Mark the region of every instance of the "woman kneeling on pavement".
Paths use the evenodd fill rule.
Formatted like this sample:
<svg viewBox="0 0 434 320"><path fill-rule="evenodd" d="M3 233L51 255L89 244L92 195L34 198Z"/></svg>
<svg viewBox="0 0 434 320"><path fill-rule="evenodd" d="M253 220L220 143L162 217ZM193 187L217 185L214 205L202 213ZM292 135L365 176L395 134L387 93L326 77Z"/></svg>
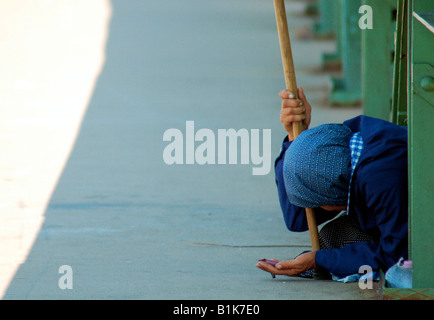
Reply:
<svg viewBox="0 0 434 320"><path fill-rule="evenodd" d="M314 208L318 225L326 223L319 231L320 250L301 254L294 259L285 261L277 261L275 266L259 261L257 267L274 275L302 276L311 274L314 269L326 271L337 280L358 274L361 266L369 266L372 270L385 272L400 260L408 258L408 195L407 158L407 129L386 121L365 116L360 116L346 121L342 124L326 124L310 129L311 115L311 107L306 98L302 88L298 89L299 100L287 91L281 91L282 104L280 119L288 134L283 142L281 152L275 162L275 175L280 204L286 225L290 231L301 232L308 230L305 208ZM292 131L292 123L301 120L305 129L295 140Z"/></svg>

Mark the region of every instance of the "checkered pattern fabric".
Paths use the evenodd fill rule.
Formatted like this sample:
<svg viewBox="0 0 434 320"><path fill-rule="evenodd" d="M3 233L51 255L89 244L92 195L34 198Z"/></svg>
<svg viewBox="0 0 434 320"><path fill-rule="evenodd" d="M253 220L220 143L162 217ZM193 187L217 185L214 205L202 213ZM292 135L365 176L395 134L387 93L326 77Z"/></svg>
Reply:
<svg viewBox="0 0 434 320"><path fill-rule="evenodd" d="M347 213L347 215L349 211L350 199L350 194L351 184L354 172L359 160L363 147L363 140L359 131L351 137L349 145L350 146L351 156L351 174L349 188L348 194Z"/></svg>

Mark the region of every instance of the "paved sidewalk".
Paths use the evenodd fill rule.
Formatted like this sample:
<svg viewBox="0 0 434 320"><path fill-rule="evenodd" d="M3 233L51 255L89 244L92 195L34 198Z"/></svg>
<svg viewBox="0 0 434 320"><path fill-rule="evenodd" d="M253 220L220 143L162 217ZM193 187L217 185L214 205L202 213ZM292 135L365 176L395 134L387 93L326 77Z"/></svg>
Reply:
<svg viewBox="0 0 434 320"><path fill-rule="evenodd" d="M27 150L1 162L1 190L10 190L2 203L2 228L0 246L9 249L7 257L1 261L3 295L4 299L226 299L376 299L380 290L360 290L357 284L283 277L273 278L254 267L259 258L289 259L310 247L309 233L291 233L286 230L280 210L272 171L266 176L252 176L252 165L165 165L162 152L169 142L162 141L166 129L175 128L185 132L186 121L193 120L197 129L272 129L272 160L278 154L284 134L279 118L280 100L277 95L284 84L272 1L259 0L185 1L94 1L99 5L87 8L88 1L68 7L69 1L57 1L61 12L68 12L70 22L84 10L95 17L84 22L86 29L76 33L78 26L70 24L67 52L55 52L54 57L65 57L61 62L76 61L73 71L82 63L73 59L83 58L87 64L82 78L67 84L70 73L53 73L61 64L48 64L33 77L49 75L52 80L34 88L31 81L16 80L19 90L34 90L40 94L40 103L34 105L33 100L19 101L20 113L9 114L20 95L1 100L1 147L13 144L13 150ZM334 42L296 38L297 32L312 24L312 19L303 15L304 2L287 2L299 86L303 86L314 108L312 126L330 122L339 122L359 114L362 110L355 108L329 109L326 101L329 88L328 74L315 72L323 52L334 50ZM59 267L69 265L73 273L73 289L61 289ZM53 93L52 84L63 84L60 97L47 107ZM42 9L30 22L35 24L46 17ZM21 139L15 139L14 128L27 134ZM74 39L86 39L94 44L72 43ZM50 53L52 43L46 42L44 48ZM83 98L70 104L71 96ZM56 28L55 22L40 28ZM25 168L32 179L28 178L20 168ZM78 51L85 46L88 53ZM23 33L23 43L29 40Z"/></svg>
<svg viewBox="0 0 434 320"><path fill-rule="evenodd" d="M4 0L0 13L0 70L0 147L2 151L0 159L0 250L2 254L0 258L0 296L3 296L19 265L24 262L43 222L46 208L71 151L84 114L93 92L94 85L102 68L110 14L109 2L105 0L95 0L90 3L85 0L74 1L74 5L68 0L35 1L31 0Z"/></svg>

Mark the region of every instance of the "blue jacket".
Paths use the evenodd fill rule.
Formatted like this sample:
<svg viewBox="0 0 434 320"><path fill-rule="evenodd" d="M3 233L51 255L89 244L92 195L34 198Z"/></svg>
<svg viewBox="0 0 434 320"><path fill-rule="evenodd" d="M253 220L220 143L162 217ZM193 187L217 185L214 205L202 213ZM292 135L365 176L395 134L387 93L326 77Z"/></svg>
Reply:
<svg viewBox="0 0 434 320"><path fill-rule="evenodd" d="M379 242L361 242L348 245L340 249L321 250L317 251L315 259L318 267L326 270L338 276L345 276L357 273L362 265L368 265L374 270L381 269L385 272L402 257L408 259L408 189L407 128L398 126L389 122L365 116L359 116L344 122L347 127L355 133L360 132L364 143L364 147L355 171L350 189L351 199L350 203L349 214L354 214L358 217L362 230L375 238ZM291 143L286 136L283 142L281 153L275 162L275 173L279 199L285 222L288 229L292 231L306 231L308 228L305 210L290 203L287 196L284 184L282 168L285 153ZM320 208L315 209L318 226L331 219L338 213L326 211Z"/></svg>

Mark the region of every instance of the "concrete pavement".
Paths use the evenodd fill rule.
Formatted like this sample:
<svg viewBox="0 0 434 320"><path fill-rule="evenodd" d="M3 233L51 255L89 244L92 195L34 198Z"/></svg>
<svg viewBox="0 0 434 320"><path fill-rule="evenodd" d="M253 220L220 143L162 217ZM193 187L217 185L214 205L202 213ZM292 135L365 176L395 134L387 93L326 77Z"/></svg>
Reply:
<svg viewBox="0 0 434 320"><path fill-rule="evenodd" d="M45 210L72 149L84 114L93 93L94 86L104 62L104 54L111 8L108 1L98 0L89 3L85 0L74 1L64 0L56 1L4 0L0 13L0 27L3 31L0 36L0 145L2 151L0 159L0 250L2 254L0 258L0 295L2 297L19 265L24 262L44 220Z"/></svg>
<svg viewBox="0 0 434 320"><path fill-rule="evenodd" d="M251 165L166 165L163 160L163 152L168 143L163 141L163 132L173 127L185 132L186 121L193 120L197 129L206 128L214 132L222 128L272 129L272 159L277 156L284 133L279 120L280 101L277 94L284 84L272 1L259 0L187 1L127 1L113 0L108 3L110 16L102 70L98 77L70 154L59 179L50 183L54 189L44 210L41 224L33 227L36 237L4 291L4 299L282 299L375 299L379 290L361 290L354 284L283 277L273 278L254 267L259 258L288 259L309 248L309 234L286 231L280 210L272 171L266 176L252 176ZM330 109L325 102L329 88L329 75L311 72L320 64L321 53L335 50L333 41L300 40L293 36L293 48L299 86L303 86L314 108L312 126L329 122L340 122L362 112L356 108ZM291 33L312 24L312 20L302 15L304 2L287 2ZM62 289L59 280L65 279L58 269L65 265L70 267L72 289ZM60 150L41 150L49 159ZM16 262L3 265L15 271ZM94 22L104 27L105 19ZM3 245L9 240L2 238Z"/></svg>

